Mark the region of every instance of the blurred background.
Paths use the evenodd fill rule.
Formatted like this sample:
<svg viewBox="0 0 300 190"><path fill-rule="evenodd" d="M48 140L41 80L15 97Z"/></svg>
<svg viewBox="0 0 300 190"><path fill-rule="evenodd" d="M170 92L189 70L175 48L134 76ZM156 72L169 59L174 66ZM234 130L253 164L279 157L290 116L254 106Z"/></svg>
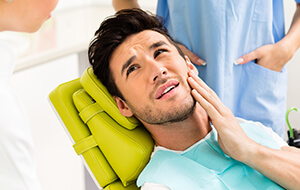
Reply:
<svg viewBox="0 0 300 190"><path fill-rule="evenodd" d="M0 34L0 38L4 39L13 44L18 53L18 58L15 73L12 79L12 84L19 98L24 102L32 128L32 132L36 149L37 171L43 190L81 190L86 189L84 168L80 159L73 150L72 144L60 122L50 105L48 99L48 94L56 87L60 84L79 77L83 69L88 65L86 52L88 44L96 30L104 18L115 13L110 0L60 0L57 8L53 13L52 18L47 21L39 31L33 34L18 34L11 32L4 32ZM299 85L300 81L299 77L300 67L300 54L299 50L288 64L289 79L288 82L288 94L287 109L292 106L300 108L300 89ZM295 4L293 0L285 1L285 9L286 29L288 29L295 9ZM292 127L300 129L300 113L295 112L291 112L289 117ZM155 12L156 6L156 0L149 1L145 0L139 0L140 4L142 8Z"/></svg>

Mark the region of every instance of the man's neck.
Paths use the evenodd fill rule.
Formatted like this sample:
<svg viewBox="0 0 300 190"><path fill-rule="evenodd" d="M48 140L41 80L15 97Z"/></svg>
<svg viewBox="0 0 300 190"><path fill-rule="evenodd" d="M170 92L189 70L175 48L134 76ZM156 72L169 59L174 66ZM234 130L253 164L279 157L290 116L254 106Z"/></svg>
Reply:
<svg viewBox="0 0 300 190"><path fill-rule="evenodd" d="M154 139L157 146L162 146L169 149L174 150L179 150L181 151L186 149L191 146L195 143L203 138L210 132L211 128L208 117L205 111L197 104L195 110L189 118L183 121L160 126L145 126L149 131Z"/></svg>

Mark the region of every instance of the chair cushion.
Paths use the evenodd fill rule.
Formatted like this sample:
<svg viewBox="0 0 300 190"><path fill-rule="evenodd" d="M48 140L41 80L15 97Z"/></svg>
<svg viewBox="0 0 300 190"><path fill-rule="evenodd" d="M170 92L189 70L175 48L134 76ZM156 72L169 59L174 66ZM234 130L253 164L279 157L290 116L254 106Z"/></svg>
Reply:
<svg viewBox="0 0 300 190"><path fill-rule="evenodd" d="M147 130L142 126L135 127L134 129L129 130L123 127L119 124L111 117L106 112L98 102L95 102L84 89L80 89L73 96L74 103L78 110L81 118L88 126L93 136L96 143L100 147L101 151L114 171L120 179L124 186L127 186L135 182L135 181L148 162L153 149L154 144L153 140ZM93 139L87 139L86 143L87 147L91 147L95 145ZM113 104L105 104L106 106Z"/></svg>
<svg viewBox="0 0 300 190"><path fill-rule="evenodd" d="M139 188L135 185L137 184L132 184L126 187L124 187L120 181L117 181L113 183L108 185L108 186L103 189L106 190L139 190Z"/></svg>
<svg viewBox="0 0 300 190"><path fill-rule="evenodd" d="M153 149L154 143L150 135L144 128L135 118L126 118L120 114L115 102L106 89L96 77L91 68L88 68L82 78L67 82L60 85L49 94L49 99L67 130L66 131L74 145L73 146L77 154L80 155L92 177L99 188L104 187L107 189L137 189L135 182L140 173L148 162ZM87 93L83 86L90 92ZM122 184L127 187L121 188Z"/></svg>
<svg viewBox="0 0 300 190"><path fill-rule="evenodd" d="M119 110L115 101L106 88L97 78L93 71L91 67L86 69L82 76L80 81L82 86L93 99L102 107L104 111L118 122L121 126L126 128L130 130L135 128L135 127L139 125L139 121L134 117L126 117L121 114Z"/></svg>
<svg viewBox="0 0 300 190"><path fill-rule="evenodd" d="M76 108L73 101L73 94L80 89L83 89L80 83L80 79L76 79L62 84L56 88L49 94L49 98L53 106L55 111L59 116L66 131L70 138L72 142L74 148L77 153L80 154L87 169L94 180L98 188L104 187L113 182L119 179L118 177L106 160L106 159L101 151L98 146L95 146L95 141L87 125L82 121Z"/></svg>

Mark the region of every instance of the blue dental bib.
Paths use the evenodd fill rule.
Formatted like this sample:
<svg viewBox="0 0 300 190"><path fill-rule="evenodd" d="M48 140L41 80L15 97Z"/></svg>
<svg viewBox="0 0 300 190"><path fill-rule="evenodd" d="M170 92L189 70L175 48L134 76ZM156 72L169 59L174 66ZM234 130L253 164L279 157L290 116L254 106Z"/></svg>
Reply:
<svg viewBox="0 0 300 190"><path fill-rule="evenodd" d="M140 186L147 182L155 183L164 185L174 190L179 190L218 189L237 189L250 190L258 189L271 190L284 189L257 171L242 163L226 155L221 149L217 141L218 136L216 131L214 128L213 131L201 142L191 147L181 155L170 151L158 150L154 155L146 167L138 178L137 185ZM247 135L255 141L270 148L279 149L280 147L276 141L263 129L257 126L253 123L239 123Z"/></svg>

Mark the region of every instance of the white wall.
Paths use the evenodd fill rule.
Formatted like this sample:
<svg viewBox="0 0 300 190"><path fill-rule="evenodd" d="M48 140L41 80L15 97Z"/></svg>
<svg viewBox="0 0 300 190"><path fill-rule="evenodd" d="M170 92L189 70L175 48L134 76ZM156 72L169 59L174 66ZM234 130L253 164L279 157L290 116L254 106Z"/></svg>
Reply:
<svg viewBox="0 0 300 190"><path fill-rule="evenodd" d="M12 82L14 87L18 94L25 104L32 127L32 131L36 147L36 152L39 179L40 179L43 189L48 190L80 190L84 189L84 177L83 168L80 160L73 150L72 145L60 123L49 104L47 98L50 91L54 89L57 85L78 77L77 60L76 55L73 55L24 71L16 73L13 77ZM288 64L289 73L288 94L287 108L293 106L300 108L300 93L298 72L300 71L300 52L298 51L292 60ZM61 0L57 11L62 11L68 8L96 3L110 5L111 0ZM293 0L285 1L287 29L295 8ZM292 126L300 129L300 113L290 113L290 119ZM156 1L143 0L145 1L140 1L143 6L155 11Z"/></svg>
<svg viewBox="0 0 300 190"><path fill-rule="evenodd" d="M57 11L62 10L68 8L76 7L84 5L96 5L94 4L101 5L107 5L111 6L112 4L112 0L60 0L60 1L56 9ZM143 9L156 10L156 4L157 0L139 0L139 3Z"/></svg>
<svg viewBox="0 0 300 190"><path fill-rule="evenodd" d="M287 66L288 68L288 84L287 105L287 109L291 107L296 107L300 109L300 80L299 74L300 70L300 50L298 49L294 56L290 61ZM295 8L295 2L292 0L284 0L285 12L286 27L286 31L288 31L292 19L294 14ZM296 111L291 112L289 116L289 120L292 127L299 129L300 129L300 111L299 109L299 112L294 112Z"/></svg>
<svg viewBox="0 0 300 190"><path fill-rule="evenodd" d="M79 158L73 150L71 142L65 132L60 122L54 113L48 101L48 94L59 84L77 78L78 74L77 56L72 55L53 62L50 62L34 68L16 73L13 77L13 84L15 87L17 94L24 103L27 109L32 128L32 132L35 144L37 164L37 171L43 190L80 190L84 189L84 180L83 167Z"/></svg>

